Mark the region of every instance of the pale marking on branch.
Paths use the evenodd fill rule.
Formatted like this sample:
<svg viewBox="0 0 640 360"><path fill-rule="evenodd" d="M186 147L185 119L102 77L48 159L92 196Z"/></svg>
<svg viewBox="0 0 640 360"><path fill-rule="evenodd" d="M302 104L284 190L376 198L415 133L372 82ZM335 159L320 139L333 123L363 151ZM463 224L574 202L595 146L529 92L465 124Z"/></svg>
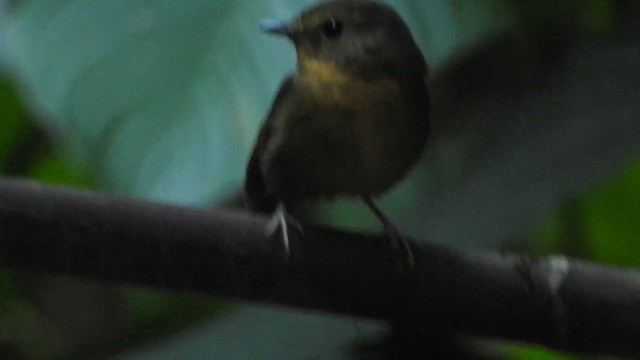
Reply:
<svg viewBox="0 0 640 360"><path fill-rule="evenodd" d="M559 290L563 284L569 272L570 264L569 260L563 256L549 256L550 272L548 278L550 289L554 297L557 297Z"/></svg>
<svg viewBox="0 0 640 360"><path fill-rule="evenodd" d="M567 319L565 306L559 293L559 292L567 277L570 269L570 262L565 256L551 256L548 260L550 268L548 276L548 282L550 291L552 298L552 302L556 335L556 340L559 345L563 345L566 343L567 335Z"/></svg>

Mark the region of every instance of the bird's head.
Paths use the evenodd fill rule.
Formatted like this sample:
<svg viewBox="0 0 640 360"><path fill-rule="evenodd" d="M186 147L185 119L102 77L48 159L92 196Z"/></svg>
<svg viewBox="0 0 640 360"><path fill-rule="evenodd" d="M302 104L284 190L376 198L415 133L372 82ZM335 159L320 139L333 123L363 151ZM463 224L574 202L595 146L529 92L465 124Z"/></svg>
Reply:
<svg viewBox="0 0 640 360"><path fill-rule="evenodd" d="M288 37L296 47L299 73L318 66L330 66L343 73L367 80L383 77L414 76L424 76L426 72L425 61L407 26L397 13L389 6L367 0L335 0L320 4L305 11L289 22L269 20L262 22L263 31Z"/></svg>

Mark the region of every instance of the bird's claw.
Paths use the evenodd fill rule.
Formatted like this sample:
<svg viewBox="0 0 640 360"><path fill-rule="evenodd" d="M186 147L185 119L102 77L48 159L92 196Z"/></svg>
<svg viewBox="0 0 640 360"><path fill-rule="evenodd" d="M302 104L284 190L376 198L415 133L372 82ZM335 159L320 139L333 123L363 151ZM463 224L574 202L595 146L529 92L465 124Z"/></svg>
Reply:
<svg viewBox="0 0 640 360"><path fill-rule="evenodd" d="M396 260L399 267L402 271L412 271L415 267L415 258L407 237L399 232L397 228L390 223L385 223L384 226L385 233L389 240L390 245L393 251L396 255Z"/></svg>
<svg viewBox="0 0 640 360"><path fill-rule="evenodd" d="M289 227L295 228L301 235L304 234L303 228L300 222L296 219L287 213L285 208L281 203L276 209L270 222L268 226L268 230L269 234L273 234L278 231L280 231L284 250L287 258L287 260L290 256L290 248L289 231Z"/></svg>

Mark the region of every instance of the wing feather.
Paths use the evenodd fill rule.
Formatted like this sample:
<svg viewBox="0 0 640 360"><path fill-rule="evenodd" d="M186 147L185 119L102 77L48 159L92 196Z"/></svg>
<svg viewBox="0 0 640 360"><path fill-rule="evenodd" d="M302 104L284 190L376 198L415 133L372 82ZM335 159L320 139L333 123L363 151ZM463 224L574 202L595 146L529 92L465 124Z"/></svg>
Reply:
<svg viewBox="0 0 640 360"><path fill-rule="evenodd" d="M277 115L277 111L281 108L282 103L288 99L291 93L294 84L292 74L284 80L264 122L260 130L250 158L247 167L245 181L245 196L248 206L253 210L257 212L269 213L274 211L279 199L274 194L270 194L266 189L262 167L260 163L261 156L271 137L274 119Z"/></svg>

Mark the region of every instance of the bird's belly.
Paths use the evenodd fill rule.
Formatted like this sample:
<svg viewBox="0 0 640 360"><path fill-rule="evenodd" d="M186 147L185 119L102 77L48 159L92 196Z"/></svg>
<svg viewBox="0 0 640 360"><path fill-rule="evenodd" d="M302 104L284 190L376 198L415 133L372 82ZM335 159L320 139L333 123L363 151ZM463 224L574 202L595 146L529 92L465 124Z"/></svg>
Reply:
<svg viewBox="0 0 640 360"><path fill-rule="evenodd" d="M333 114L315 119L291 128L275 155L272 166L279 168L266 172L273 174L271 181L274 192L280 194L285 198L330 197L345 195L374 195L384 191L406 174L418 158L427 137L415 133L421 130L415 127L419 120L378 116L374 113L363 116L356 116L348 114Z"/></svg>

